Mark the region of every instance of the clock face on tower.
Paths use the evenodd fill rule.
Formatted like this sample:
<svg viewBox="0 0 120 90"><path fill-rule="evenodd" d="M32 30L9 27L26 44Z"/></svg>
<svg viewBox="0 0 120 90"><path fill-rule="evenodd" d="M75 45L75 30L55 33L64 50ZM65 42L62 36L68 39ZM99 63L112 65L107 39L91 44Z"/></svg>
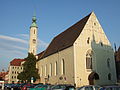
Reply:
<svg viewBox="0 0 120 90"><path fill-rule="evenodd" d="M33 43L35 44L36 43L36 39L33 39Z"/></svg>

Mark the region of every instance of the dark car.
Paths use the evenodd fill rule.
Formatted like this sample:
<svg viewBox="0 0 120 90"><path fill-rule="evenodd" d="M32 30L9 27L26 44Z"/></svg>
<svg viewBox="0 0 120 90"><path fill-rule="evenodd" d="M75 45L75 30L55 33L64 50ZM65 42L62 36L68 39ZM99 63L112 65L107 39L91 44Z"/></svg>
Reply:
<svg viewBox="0 0 120 90"><path fill-rule="evenodd" d="M28 90L30 88L34 88L35 85L33 84L27 83L29 84L25 84L22 88L21 86L21 90Z"/></svg>
<svg viewBox="0 0 120 90"><path fill-rule="evenodd" d="M99 89L100 90L120 90L120 86L104 86Z"/></svg>
<svg viewBox="0 0 120 90"><path fill-rule="evenodd" d="M75 90L75 87L72 85L61 84L53 86L50 90Z"/></svg>

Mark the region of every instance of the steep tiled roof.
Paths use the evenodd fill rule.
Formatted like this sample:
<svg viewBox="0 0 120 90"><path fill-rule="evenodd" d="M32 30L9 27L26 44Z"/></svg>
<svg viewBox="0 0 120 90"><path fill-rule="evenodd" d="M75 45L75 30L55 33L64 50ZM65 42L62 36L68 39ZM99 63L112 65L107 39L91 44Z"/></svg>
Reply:
<svg viewBox="0 0 120 90"><path fill-rule="evenodd" d="M22 64L20 63L26 60L24 59L13 59L10 63L11 66L20 66Z"/></svg>
<svg viewBox="0 0 120 90"><path fill-rule="evenodd" d="M37 57L38 55L38 59L40 59L44 53L46 51L43 51L36 55Z"/></svg>
<svg viewBox="0 0 120 90"><path fill-rule="evenodd" d="M6 77L4 76L8 74L8 72L0 72L0 78L4 79Z"/></svg>
<svg viewBox="0 0 120 90"><path fill-rule="evenodd" d="M89 15L85 17L75 24L66 30L55 37L50 44L43 54L41 58L44 58L59 51L60 51L73 45L73 44L78 37L82 31L85 25L91 14L91 12Z"/></svg>

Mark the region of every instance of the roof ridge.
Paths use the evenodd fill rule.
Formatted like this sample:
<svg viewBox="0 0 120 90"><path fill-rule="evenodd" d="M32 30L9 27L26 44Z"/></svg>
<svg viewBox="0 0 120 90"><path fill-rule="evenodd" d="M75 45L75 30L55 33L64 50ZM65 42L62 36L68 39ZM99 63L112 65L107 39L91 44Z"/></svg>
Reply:
<svg viewBox="0 0 120 90"><path fill-rule="evenodd" d="M40 59L44 58L50 55L62 50L71 46L72 44L73 46L74 41L75 41L82 31L84 27L90 16L93 12L92 12L80 20L76 23L72 25L67 29L56 36L52 39L51 43L50 43Z"/></svg>

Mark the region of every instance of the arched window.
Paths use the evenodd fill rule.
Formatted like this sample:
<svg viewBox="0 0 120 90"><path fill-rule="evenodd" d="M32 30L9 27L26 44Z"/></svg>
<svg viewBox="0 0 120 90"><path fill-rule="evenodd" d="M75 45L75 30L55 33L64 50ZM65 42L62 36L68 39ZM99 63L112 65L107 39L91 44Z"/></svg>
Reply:
<svg viewBox="0 0 120 90"><path fill-rule="evenodd" d="M57 71L57 60L55 63L55 76L56 76L58 72Z"/></svg>
<svg viewBox="0 0 120 90"><path fill-rule="evenodd" d="M92 69L92 60L93 52L90 50L88 50L86 54L86 69Z"/></svg>
<svg viewBox="0 0 120 90"><path fill-rule="evenodd" d="M108 80L111 80L111 73L109 73L108 76Z"/></svg>
<svg viewBox="0 0 120 90"><path fill-rule="evenodd" d="M41 66L40 76L43 76L43 66Z"/></svg>
<svg viewBox="0 0 120 90"><path fill-rule="evenodd" d="M65 63L63 58L61 61L61 73L62 75L65 74Z"/></svg>
<svg viewBox="0 0 120 90"><path fill-rule="evenodd" d="M45 76L47 76L47 65L45 65Z"/></svg>
<svg viewBox="0 0 120 90"><path fill-rule="evenodd" d="M49 75L52 76L52 63L50 63Z"/></svg>

